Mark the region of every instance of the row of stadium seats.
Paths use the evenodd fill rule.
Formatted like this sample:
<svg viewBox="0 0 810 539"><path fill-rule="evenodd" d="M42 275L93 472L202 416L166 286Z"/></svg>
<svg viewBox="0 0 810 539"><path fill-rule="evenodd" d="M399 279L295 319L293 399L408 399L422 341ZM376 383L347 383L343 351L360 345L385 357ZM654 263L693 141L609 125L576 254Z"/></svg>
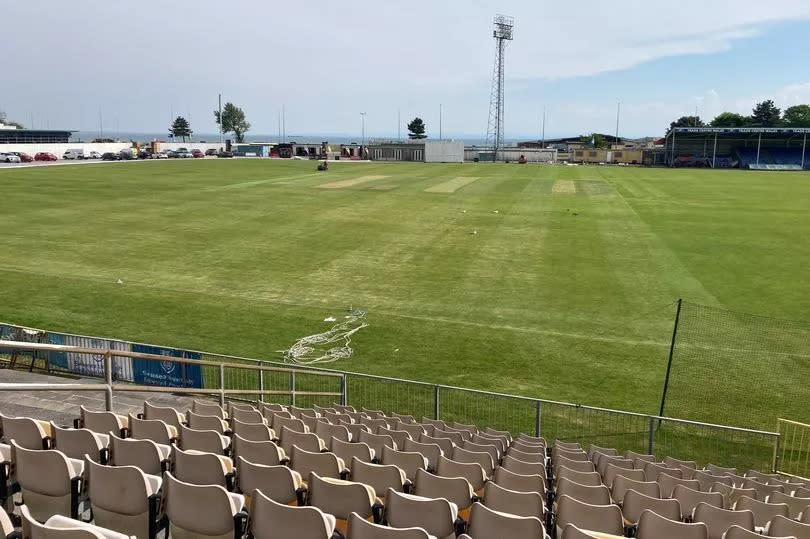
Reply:
<svg viewBox="0 0 810 539"><path fill-rule="evenodd" d="M342 406L304 408L260 403L257 407L231 402L226 410L210 402L195 401L192 409L182 412L144 402L143 414L125 416L82 408L71 429L41 419L0 416L4 478L0 497L11 514L11 499L19 499L19 517L53 528L64 527L88 515L99 528L85 531L111 537L251 537L436 538L465 537L475 539L502 537L543 539L547 532L559 538L594 537L593 533L647 537L737 538L754 531L810 538L810 486L754 471L739 476L736 469L708 465L700 471L695 462L668 457L658 463L655 456L592 446L587 450L557 440L550 447L544 439L456 423Z"/></svg>
<svg viewBox="0 0 810 539"><path fill-rule="evenodd" d="M747 168L758 163L761 165L776 165L800 167L802 163L802 151L800 148L796 149L780 148L764 148L759 151L759 158L757 161L757 149L737 148L735 152L740 162L741 168ZM805 160L805 167L810 166L810 163L806 155Z"/></svg>

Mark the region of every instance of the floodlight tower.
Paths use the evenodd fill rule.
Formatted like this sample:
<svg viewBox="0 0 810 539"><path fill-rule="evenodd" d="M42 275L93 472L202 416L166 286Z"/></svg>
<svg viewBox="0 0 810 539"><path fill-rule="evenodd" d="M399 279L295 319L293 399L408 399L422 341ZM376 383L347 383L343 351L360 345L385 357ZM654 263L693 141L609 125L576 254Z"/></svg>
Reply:
<svg viewBox="0 0 810 539"><path fill-rule="evenodd" d="M496 15L494 19L493 37L496 43L496 55L492 82L486 145L493 148L493 161L497 161L497 151L503 146L504 114L504 55L506 42L513 39L514 18L502 15Z"/></svg>

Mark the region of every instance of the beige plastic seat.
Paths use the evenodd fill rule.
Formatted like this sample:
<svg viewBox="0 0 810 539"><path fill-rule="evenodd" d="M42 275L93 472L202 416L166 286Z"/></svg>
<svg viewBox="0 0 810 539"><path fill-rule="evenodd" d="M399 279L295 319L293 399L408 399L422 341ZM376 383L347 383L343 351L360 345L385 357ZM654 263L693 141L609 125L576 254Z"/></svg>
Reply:
<svg viewBox="0 0 810 539"><path fill-rule="evenodd" d="M50 431L50 424L26 417L14 417L6 416L0 413L0 425L4 441L9 444L12 439L21 447L32 450L43 449L50 449L52 446L52 439Z"/></svg>
<svg viewBox="0 0 810 539"><path fill-rule="evenodd" d="M129 430L128 416L106 411L92 411L82 406L80 408L80 416L78 421L74 421L74 425L78 428L86 428L94 432L108 435L111 431L117 436L123 436Z"/></svg>
<svg viewBox="0 0 810 539"><path fill-rule="evenodd" d="M333 453L326 453L310 452L300 449L296 446L293 446L290 455L290 467L297 472L303 477L307 477L313 472L321 477L325 477L338 479L348 476L348 471L344 461Z"/></svg>
<svg viewBox="0 0 810 539"><path fill-rule="evenodd" d="M730 487L727 485L720 483L715 483L711 488L711 492L720 492L724 498L724 509L732 509L737 500L744 496L756 499L756 491L753 489L746 489Z"/></svg>
<svg viewBox="0 0 810 539"><path fill-rule="evenodd" d="M472 505L474 493L469 483L464 478L458 477L449 478L437 476L422 470L418 470L414 484L414 495L421 496L427 498L443 498L453 503L457 510L461 513L462 519L469 511L469 507Z"/></svg>
<svg viewBox="0 0 810 539"><path fill-rule="evenodd" d="M186 415L186 421L189 428L200 430L214 430L221 434L230 431L230 426L225 420L213 415L200 415L189 410Z"/></svg>
<svg viewBox="0 0 810 539"><path fill-rule="evenodd" d="M715 492L703 492L696 489L692 489L683 485L676 485L672 494L672 498L679 501L681 507L682 519L691 518L694 509L700 502L718 508L722 508L724 502L722 494Z"/></svg>
<svg viewBox="0 0 810 539"><path fill-rule="evenodd" d="M484 505L493 510L512 514L520 516L531 516L543 519L545 514L545 505L543 497L539 493L533 492L521 492L508 489L502 487L493 482L489 482L485 485L483 500Z"/></svg>
<svg viewBox="0 0 810 539"><path fill-rule="evenodd" d="M734 505L734 510L740 511L749 510L754 514L755 529L763 529L771 519L777 516L789 517L789 507L783 503L767 503L748 496L741 496Z"/></svg>
<svg viewBox="0 0 810 539"><path fill-rule="evenodd" d="M570 450L563 449L556 445L552 450L552 460L556 459L563 458L574 461L591 462L588 456L588 453L583 450Z"/></svg>
<svg viewBox="0 0 810 539"><path fill-rule="evenodd" d="M347 443L352 441L351 435L348 428L344 425L330 424L323 420L319 420L314 431L314 434L323 441L329 450L332 449L331 444L332 439L334 438Z"/></svg>
<svg viewBox="0 0 810 539"><path fill-rule="evenodd" d="M308 427L301 419L295 418L287 418L278 413L274 413L271 424L272 429L280 434L282 428L286 427L289 429L297 432L306 433L310 432Z"/></svg>
<svg viewBox="0 0 810 539"><path fill-rule="evenodd" d="M459 445L466 440L471 441L472 437L475 433L465 429L458 429L449 425L444 431L450 434L455 435L461 435L461 440L456 444ZM436 429L434 429L434 435L437 435ZM439 435L444 433L440 430ZM454 444L455 442L455 438L454 436Z"/></svg>
<svg viewBox="0 0 810 539"><path fill-rule="evenodd" d="M362 461L371 462L375 460L375 451L369 447L369 445L363 442L344 442L334 438L331 440L332 452L346 463L351 463L353 458L357 458Z"/></svg>
<svg viewBox="0 0 810 539"><path fill-rule="evenodd" d="M698 470L690 467L680 466L676 466L681 470L682 474L682 479L689 480L694 480L696 474Z"/></svg>
<svg viewBox="0 0 810 539"><path fill-rule="evenodd" d="M709 463L704 469L709 473L717 475L724 475L729 473L733 474L737 474L737 469L732 467L725 467L717 466L713 464Z"/></svg>
<svg viewBox="0 0 810 539"><path fill-rule="evenodd" d="M763 535L757 532L748 530L736 525L734 525L729 527L727 531L722 535L722 539L762 539ZM787 538L781 538L784 539L789 539Z"/></svg>
<svg viewBox="0 0 810 539"><path fill-rule="evenodd" d="M627 491L632 490L651 497L660 497L660 491L658 483L654 481L636 481L623 476L617 476L614 480L611 489L611 496L615 502L621 504Z"/></svg>
<svg viewBox="0 0 810 539"><path fill-rule="evenodd" d="M271 407L263 404L261 412L264 417L268 425L272 427L272 424L276 416L287 419L295 419L292 414L285 409L280 410L275 407Z"/></svg>
<svg viewBox="0 0 810 539"><path fill-rule="evenodd" d="M277 445L271 441L253 441L247 440L235 434L232 439L232 454L234 458L242 457L255 464L259 464L271 466L285 464L288 462L285 452Z"/></svg>
<svg viewBox="0 0 810 539"><path fill-rule="evenodd" d="M173 539L231 539L242 536L246 528L247 515L241 511L244 506L244 496L240 494L230 493L218 485L194 485L180 481L167 471L164 478L165 511L169 521L169 533Z"/></svg>
<svg viewBox="0 0 810 539"><path fill-rule="evenodd" d="M319 416L323 416L324 413L336 413L337 411L338 410L332 407L322 407L317 405L313 405L312 410L314 410Z"/></svg>
<svg viewBox="0 0 810 539"><path fill-rule="evenodd" d="M374 517L376 523L381 521L383 507L374 490L371 486L360 483L320 476L314 472L309 475L308 488L308 504L336 517L336 528L345 534L348 517L354 512L363 518L368 519Z"/></svg>
<svg viewBox="0 0 810 539"><path fill-rule="evenodd" d="M569 479L586 486L598 486L603 484L603 480L598 473L593 471L589 472L582 472L570 469L564 466L560 466L556 471L556 476L555 478L556 482L563 478Z"/></svg>
<svg viewBox="0 0 810 539"><path fill-rule="evenodd" d="M787 478L791 481L785 481L780 478L779 479L771 478L766 481L764 481L766 484L781 485L785 488L785 494L791 494L797 497L810 497L810 491L806 492L806 494L802 496L798 496L795 491L801 488L805 488L806 486L810 485L810 483L799 482L794 479L796 478Z"/></svg>
<svg viewBox="0 0 810 539"><path fill-rule="evenodd" d="M396 420L398 422L412 424L416 424L415 416L407 414L400 414L396 412L392 412L386 416L390 419Z"/></svg>
<svg viewBox="0 0 810 539"><path fill-rule="evenodd" d="M318 539L331 539L335 530L336 520L334 516L325 513L316 507L292 507L277 502L269 498L261 491L257 491L254 508L251 512L250 525L250 536L256 539L287 539L295 537Z"/></svg>
<svg viewBox="0 0 810 539"><path fill-rule="evenodd" d="M743 488L744 484L746 480L750 480L751 479L744 476L738 475L731 473L726 473L725 476L731 478L733 486L739 488Z"/></svg>
<svg viewBox="0 0 810 539"><path fill-rule="evenodd" d="M403 431L408 432L412 440L418 441L420 437L425 431L424 427L420 424L416 423L404 423L400 421L393 426L395 430Z"/></svg>
<svg viewBox="0 0 810 539"><path fill-rule="evenodd" d="M620 536L609 534L600 533L597 535L578 528L572 524L567 524L563 529L561 539L619 539ZM464 536L460 536L461 539Z"/></svg>
<svg viewBox="0 0 810 539"><path fill-rule="evenodd" d="M82 488L83 461L71 460L58 450L32 450L23 448L12 439L12 458L16 466L16 478L21 490L23 503L27 505L33 517L42 523L55 514L65 515L78 519L80 498Z"/></svg>
<svg viewBox="0 0 810 539"><path fill-rule="evenodd" d="M744 476L755 479L763 483L768 484L770 480L775 479L779 480L780 478L778 474L769 474L760 472L752 469L745 472Z"/></svg>
<svg viewBox="0 0 810 539"><path fill-rule="evenodd" d="M539 475L546 477L547 472L546 467L543 463L531 463L522 461L511 455L505 455L502 460L501 466L513 472L525 475Z"/></svg>
<svg viewBox="0 0 810 539"><path fill-rule="evenodd" d="M342 425L346 427L349 432L351 436L351 441L359 441L359 439L361 432L370 432L370 430L364 425L358 423L352 424L342 423Z"/></svg>
<svg viewBox="0 0 810 539"><path fill-rule="evenodd" d="M394 465L373 464L354 458L351 463L351 480L355 482L359 482L373 487L375 492L385 493L390 488L400 492L407 492L406 488L410 489L411 483L407 478L404 471Z"/></svg>
<svg viewBox="0 0 810 539"><path fill-rule="evenodd" d="M390 527L397 528L412 528L417 527L423 529L430 535L440 539L455 539L456 524L458 516L458 507L446 498L431 498L415 495L403 494L392 490L386 493L385 519Z"/></svg>
<svg viewBox="0 0 810 539"><path fill-rule="evenodd" d="M243 423L254 424L260 423L264 424L267 421L261 412L253 408L249 409L233 408L230 417L232 421L237 420Z"/></svg>
<svg viewBox="0 0 810 539"><path fill-rule="evenodd" d="M753 488L757 493L756 500L765 501L771 495L775 493L784 493L785 489L782 485L769 485L756 480L752 478L745 478L742 485L743 488Z"/></svg>
<svg viewBox="0 0 810 539"><path fill-rule="evenodd" d="M491 436L484 433L480 433L476 435L473 435L470 442L482 445L495 445L498 449L501 455L505 454L506 450L510 445L505 437L495 436Z"/></svg>
<svg viewBox="0 0 810 539"><path fill-rule="evenodd" d="M241 402L237 402L230 399L227 404L227 409L228 417L233 417L233 413L235 409L251 411L249 410L256 410L256 408L249 403Z"/></svg>
<svg viewBox="0 0 810 539"><path fill-rule="evenodd" d="M540 518L532 516L526 517L493 510L476 501L472 506L467 531L468 537L476 539L485 539L505 537L527 539L545 539L545 530Z"/></svg>
<svg viewBox="0 0 810 539"><path fill-rule="evenodd" d="M193 450L218 454L225 454L231 443L231 438L224 436L215 430L197 430L181 425L180 430L180 444L183 450Z"/></svg>
<svg viewBox="0 0 810 539"><path fill-rule="evenodd" d="M454 421L447 426L459 431L466 431L472 434L476 434L480 431L477 426L472 424L466 424Z"/></svg>
<svg viewBox="0 0 810 539"><path fill-rule="evenodd" d="M26 539L130 539L125 535L74 519L67 518L61 515L55 515L42 524L33 517L26 505L21 505L20 512L22 527L22 536Z"/></svg>
<svg viewBox="0 0 810 539"><path fill-rule="evenodd" d="M387 435L378 435L366 432L360 431L358 441L368 444L373 449L376 456L382 454L382 447L387 446L391 447L394 449L399 449L392 437Z"/></svg>
<svg viewBox="0 0 810 539"><path fill-rule="evenodd" d="M799 487L794 490L792 495L795 497L810 497L810 488Z"/></svg>
<svg viewBox="0 0 810 539"><path fill-rule="evenodd" d="M323 418L319 417L314 417L306 415L300 415L300 419L308 428L310 433L314 433L318 423L322 421Z"/></svg>
<svg viewBox="0 0 810 539"><path fill-rule="evenodd" d="M153 475L147 475L134 466L105 466L87 459L85 466L89 498L93 514L95 524L129 536L154 539L159 531L163 527L160 521L161 498L159 494L162 486L162 477Z"/></svg>
<svg viewBox="0 0 810 539"><path fill-rule="evenodd" d="M509 444L507 450L517 451L528 454L537 455L545 457L547 453L547 447L544 445L537 445L524 442L519 439Z"/></svg>
<svg viewBox="0 0 810 539"><path fill-rule="evenodd" d="M277 431L280 435L280 432L267 426L265 423L245 423L237 419L232 419L231 423L233 434L238 435L245 439L252 441L268 441L277 439Z"/></svg>
<svg viewBox="0 0 810 539"><path fill-rule="evenodd" d="M661 498L671 498L676 485L681 485L694 490L700 490L700 485L699 481L695 480L680 479L665 473L663 473L658 476L657 482L659 485Z"/></svg>
<svg viewBox="0 0 810 539"><path fill-rule="evenodd" d="M705 524L701 523L684 523L662 516L651 510L644 510L640 516L636 533L637 539L708 539L708 530Z"/></svg>
<svg viewBox="0 0 810 539"><path fill-rule="evenodd" d="M733 481L730 477L713 474L699 470L694 473L693 479L698 481L700 484L700 490L708 492L715 483L722 483L733 487Z"/></svg>
<svg viewBox="0 0 810 539"><path fill-rule="evenodd" d="M642 514L645 510L650 510L658 515L674 521L680 520L682 514L680 505L678 501L674 499L663 499L651 497L637 492L632 489L626 492L622 506L622 510L625 526L633 526L637 525Z"/></svg>
<svg viewBox="0 0 810 539"><path fill-rule="evenodd" d="M416 471L420 469L427 470L427 459L420 453L416 452L398 451L386 446L384 446L382 456L381 463L385 465L395 465L404 472L407 479L412 482L415 480ZM370 460L365 461L370 463Z"/></svg>
<svg viewBox="0 0 810 539"><path fill-rule="evenodd" d="M356 513L352 513L349 518L347 529L347 539L435 539L435 537L429 535L425 530L415 527L399 529L372 523L362 518Z"/></svg>
<svg viewBox="0 0 810 539"><path fill-rule="evenodd" d="M810 498L802 498L791 496L782 492L775 492L769 496L766 501L769 503L783 503L789 506L790 518L797 519L802 512L807 510L810 505Z"/></svg>
<svg viewBox="0 0 810 539"><path fill-rule="evenodd" d="M542 496L546 496L546 483L545 478L539 475L523 475L512 472L502 467L498 467L494 472L493 481L500 486L514 491L525 492L534 492L538 493Z"/></svg>
<svg viewBox="0 0 810 539"><path fill-rule="evenodd" d="M485 434L491 436L497 436L502 437L507 439L507 443L511 443L513 438L510 432L506 430L500 430L494 429L490 427L486 427L480 431L479 429L479 434ZM541 443L546 443L545 439L541 438L531 437L521 432L519 436L526 436L533 440L543 442Z"/></svg>
<svg viewBox="0 0 810 539"><path fill-rule="evenodd" d="M171 446L158 444L150 440L122 439L110 433L111 453L110 462L116 466L135 466L148 475L159 475L169 468L169 457L171 453Z"/></svg>
<svg viewBox="0 0 810 539"><path fill-rule="evenodd" d="M603 485L595 486L588 486L577 483L566 478L561 478L557 484L556 496L561 496L566 495L582 502L594 505L606 505L611 503L611 497L610 492L607 487Z"/></svg>
<svg viewBox="0 0 810 539"><path fill-rule="evenodd" d="M394 441L397 448L402 448L406 439L413 439L408 431L391 429L380 427L379 426L375 434L380 435L390 436Z"/></svg>
<svg viewBox="0 0 810 539"><path fill-rule="evenodd" d="M154 405L144 400L144 408L143 419L149 420L156 419L162 421L178 430L184 422L186 417L174 408Z"/></svg>
<svg viewBox="0 0 810 539"><path fill-rule="evenodd" d="M428 460L427 467L428 471L435 471L438 464L438 459L444 452L438 444L417 442L410 440L406 440L403 449L407 452L415 452L419 453Z"/></svg>
<svg viewBox="0 0 810 539"><path fill-rule="evenodd" d="M358 422L359 423L367 427L371 433L375 433L379 427L388 428L389 426L387 420L382 418L375 418L363 417L361 416Z"/></svg>
<svg viewBox="0 0 810 539"><path fill-rule="evenodd" d="M349 405L342 405L337 403L333 403L332 402L331 407L342 413L356 412L355 408Z"/></svg>
<svg viewBox="0 0 810 539"><path fill-rule="evenodd" d="M643 482L646 477L643 470L637 469L628 469L617 466L613 464L608 464L602 477L603 483L610 488L615 481L615 478L620 475L633 480Z"/></svg>
<svg viewBox="0 0 810 539"><path fill-rule="evenodd" d="M663 463L666 467L675 468L683 467L687 468L696 469L697 467L696 461L682 460L668 456L663 459Z"/></svg>
<svg viewBox="0 0 810 539"><path fill-rule="evenodd" d="M492 459L491 455L487 452L480 452L467 450L459 446L455 446L451 455L452 460L462 463L471 463L478 464L484 471L487 477L491 476L494 469L495 463Z"/></svg>
<svg viewBox="0 0 810 539"><path fill-rule="evenodd" d="M214 416L222 419L226 419L226 414L223 408L216 404L217 403L194 400L192 404L192 412L198 415L205 416Z"/></svg>
<svg viewBox="0 0 810 539"><path fill-rule="evenodd" d="M69 458L83 460L86 453L96 462L105 463L109 460L109 435L95 433L88 429L83 428L77 429L69 429L61 428L51 421L51 431L53 435L53 442L54 448L59 450Z"/></svg>
<svg viewBox="0 0 810 539"><path fill-rule="evenodd" d="M554 448L561 449L567 451L583 451L581 444L577 442L566 442L561 440L555 439L553 445ZM523 438L523 434L518 438Z"/></svg>
<svg viewBox="0 0 810 539"><path fill-rule="evenodd" d="M464 463L455 461L445 457L441 456L438 461L436 475L444 477L463 477L469 482L475 492L480 495L487 479L486 473L479 463Z"/></svg>
<svg viewBox="0 0 810 539"><path fill-rule="evenodd" d="M552 460L553 468L556 476L558 468L563 466L572 470L582 472L595 472L596 470L592 462L588 460L579 461L575 460L571 460L564 457L557 457L557 460ZM522 460L524 459L517 455L513 452L509 452Z"/></svg>
<svg viewBox="0 0 810 539"><path fill-rule="evenodd" d="M546 439L542 437L533 436L523 433L519 433L517 437L514 438L514 441L519 441L536 445L542 445L548 447L548 443ZM505 432L503 431L493 431L489 429L485 429L484 433L488 434L492 434L495 432ZM507 435L509 433L504 433Z"/></svg>
<svg viewBox="0 0 810 539"><path fill-rule="evenodd" d="M446 429L447 425L444 421L440 420L436 420L424 417L419 422L424 425L430 425L436 428L442 429Z"/></svg>
<svg viewBox="0 0 810 539"><path fill-rule="evenodd" d="M581 502L569 496L561 496L557 503L557 515L556 524L559 537L563 528L570 523L581 529L617 535L622 536L624 531L621 511L617 505L593 505Z"/></svg>
<svg viewBox="0 0 810 539"><path fill-rule="evenodd" d="M129 414L129 422L130 436L135 439L144 440L151 440L158 444L170 445L179 439L179 433L177 429L161 420L151 420L139 419L131 414Z"/></svg>
<svg viewBox="0 0 810 539"><path fill-rule="evenodd" d="M791 536L797 539L810 539L810 524L802 523L784 516L774 516L765 529L765 535L769 537L787 537Z"/></svg>
<svg viewBox="0 0 810 539"><path fill-rule="evenodd" d="M303 408L292 405L287 407L287 410L295 417L299 419L305 417L317 418L319 415L317 411L313 408Z"/></svg>
<svg viewBox="0 0 810 539"><path fill-rule="evenodd" d="M608 465L613 465L620 468L631 470L635 469L634 461L626 458L615 456L601 455L594 464L600 475L605 476Z"/></svg>
<svg viewBox="0 0 810 539"><path fill-rule="evenodd" d="M174 447L173 454L173 470L175 478L186 483L198 485L219 485L229 490L233 489L234 474L232 460L225 456L212 453L199 452L194 450L184 451Z"/></svg>
<svg viewBox="0 0 810 539"><path fill-rule="evenodd" d="M721 539L726 530L733 525L737 525L749 531L754 531L754 514L750 511L735 511L718 508L702 502L695 507L693 514L693 522L701 522L707 525L709 539Z"/></svg>
<svg viewBox="0 0 810 539"><path fill-rule="evenodd" d="M279 445L287 454L291 453L293 445L300 449L312 452L321 452L326 450L326 443L314 433L303 433L291 430L287 426L281 428Z"/></svg>
<svg viewBox="0 0 810 539"><path fill-rule="evenodd" d="M476 452L485 452L489 454L494 464L498 464L501 460L502 452L495 444L481 444L466 440L459 446L466 450Z"/></svg>
<svg viewBox="0 0 810 539"><path fill-rule="evenodd" d="M671 468L658 463L647 463L644 467L645 476L647 481L656 481L660 474L665 473L676 478L682 478L683 474L682 470L679 468Z"/></svg>
<svg viewBox="0 0 810 539"><path fill-rule="evenodd" d="M534 452L524 451L514 443L506 450L506 454L525 462L538 463L545 463L547 459L546 458L545 451L541 450Z"/></svg>
<svg viewBox="0 0 810 539"><path fill-rule="evenodd" d="M252 508L254 494L257 489L276 502L288 505L295 503L303 506L305 499L306 487L300 474L285 466L279 465L265 465L252 463L240 456L237 460L238 482L239 491L245 495L247 507Z"/></svg>
<svg viewBox="0 0 810 539"><path fill-rule="evenodd" d="M637 463L655 462L655 455L650 454L638 453L630 450L626 450L624 454L624 458L632 460ZM643 464L639 465L637 464L636 467L643 470Z"/></svg>
<svg viewBox="0 0 810 539"><path fill-rule="evenodd" d="M452 450L455 444L450 439L446 438L438 438L423 434L418 441L419 443L426 444L433 444L439 446L441 450L444 455L448 455L452 454Z"/></svg>
<svg viewBox="0 0 810 539"><path fill-rule="evenodd" d="M595 463L596 456L600 453L604 455L611 456L618 456L618 451L614 448L601 447L593 444L590 444L588 451L588 459Z"/></svg>

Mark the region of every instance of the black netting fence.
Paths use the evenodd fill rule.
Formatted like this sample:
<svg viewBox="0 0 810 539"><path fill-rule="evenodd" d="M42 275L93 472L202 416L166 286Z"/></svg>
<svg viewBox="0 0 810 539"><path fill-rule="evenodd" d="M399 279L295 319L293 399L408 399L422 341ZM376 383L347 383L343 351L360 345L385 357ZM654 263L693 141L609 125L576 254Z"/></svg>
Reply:
<svg viewBox="0 0 810 539"><path fill-rule="evenodd" d="M810 409L806 406L810 376L810 323L752 315L683 301L680 315L663 415L772 431L776 428L777 416L801 421L810 421Z"/></svg>

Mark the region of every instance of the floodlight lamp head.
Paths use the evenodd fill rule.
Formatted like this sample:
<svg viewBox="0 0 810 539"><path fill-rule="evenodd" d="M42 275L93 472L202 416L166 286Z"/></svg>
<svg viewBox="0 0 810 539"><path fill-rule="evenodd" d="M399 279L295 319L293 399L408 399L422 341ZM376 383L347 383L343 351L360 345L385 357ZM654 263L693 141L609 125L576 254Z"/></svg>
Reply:
<svg viewBox="0 0 810 539"><path fill-rule="evenodd" d="M496 15L494 19L494 27L493 36L495 39L512 40L513 38L514 18L509 16L501 15Z"/></svg>

